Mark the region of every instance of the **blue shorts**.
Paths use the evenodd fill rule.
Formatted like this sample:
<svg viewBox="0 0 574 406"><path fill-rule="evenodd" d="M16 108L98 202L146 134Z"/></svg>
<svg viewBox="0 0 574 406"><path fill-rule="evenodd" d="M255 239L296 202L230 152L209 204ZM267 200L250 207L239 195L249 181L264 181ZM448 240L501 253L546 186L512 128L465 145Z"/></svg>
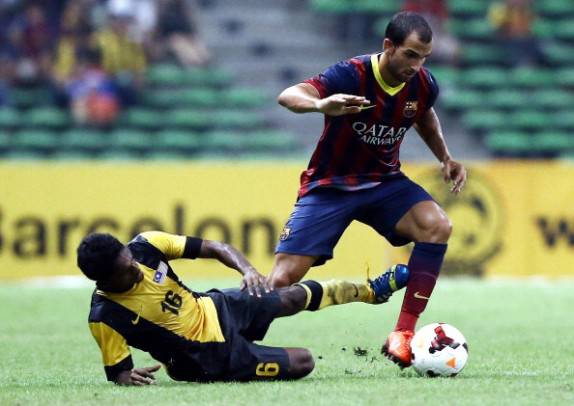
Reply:
<svg viewBox="0 0 574 406"><path fill-rule="evenodd" d="M371 188L354 191L347 191L330 188L316 188L298 200L292 213L284 228L275 252L319 257L313 266L321 265L333 257L333 250L344 231L354 219L370 226L383 236L394 246L402 246L412 241L397 235L394 230L396 224L416 203L423 201L433 200L429 193L403 174L388 176L380 185Z"/></svg>

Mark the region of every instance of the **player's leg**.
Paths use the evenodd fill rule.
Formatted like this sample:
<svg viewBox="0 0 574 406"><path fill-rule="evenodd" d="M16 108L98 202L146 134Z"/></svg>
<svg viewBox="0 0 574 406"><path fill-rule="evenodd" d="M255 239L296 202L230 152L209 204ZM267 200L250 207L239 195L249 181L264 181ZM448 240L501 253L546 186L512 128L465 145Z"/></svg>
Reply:
<svg viewBox="0 0 574 406"><path fill-rule="evenodd" d="M422 201L413 206L399 221L395 228L396 233L415 242L413 250L408 265L411 273L400 314L394 332L390 334L383 348L388 357L401 366L409 366L411 361L410 342L419 316L425 309L430 298L438 277L447 248L447 244L452 228L451 224L445 213L435 201Z"/></svg>
<svg viewBox="0 0 574 406"><path fill-rule="evenodd" d="M400 246L414 241L415 245L408 266L410 275L397 327L384 345L383 350L390 358L404 366L410 365L410 342L418 317L423 310L434 287L446 249L446 243L450 234L451 226L444 212L425 190L405 176L399 176L372 190L370 203L357 219L371 226L387 239L393 246Z"/></svg>
<svg viewBox="0 0 574 406"><path fill-rule="evenodd" d="M279 317L290 316L304 310L314 311L323 309L330 306L356 302L362 302L375 304L387 301L393 292L406 286L409 275L408 268L402 264L392 267L373 281L362 283L356 283L338 280L320 282L309 280L290 286L278 289L259 298L242 295L240 301L252 303L251 324L242 330L242 338L257 338L262 339L273 319ZM274 380L299 379L309 374L314 368L314 360L310 352L303 348L278 348L259 345L251 342L246 344L243 339L235 339L235 353L249 352L257 358L255 370L255 374L250 373L254 368L238 368L228 376L236 379L259 380L263 379ZM241 314L233 318L237 320L246 318ZM225 294L239 295L238 290ZM282 352L287 354L287 362Z"/></svg>
<svg viewBox="0 0 574 406"><path fill-rule="evenodd" d="M310 351L306 349L302 348L285 348L289 359L289 363L288 376L286 379L298 379L302 378L306 376L312 372L315 366L315 362L313 357Z"/></svg>
<svg viewBox="0 0 574 406"><path fill-rule="evenodd" d="M289 380L300 379L308 375L313 371L315 364L314 359L310 351L304 348L287 348L271 347L253 343L245 343L245 345L234 345L234 352L242 355L236 360L250 360L244 365L236 364L232 364L228 378L232 380Z"/></svg>
<svg viewBox="0 0 574 406"><path fill-rule="evenodd" d="M289 287L279 289L278 293L281 299L282 308L277 317L281 317L290 316L304 310L315 311L320 310L333 305L345 304L354 302L375 303L375 295L370 286L366 283L354 283L345 281L333 280L326 282L319 282L312 280L307 280Z"/></svg>
<svg viewBox="0 0 574 406"><path fill-rule="evenodd" d="M285 348L264 346L247 341L243 336L235 335L224 343L216 343L205 344L197 350L189 353L187 357L174 360L165 365L166 372L170 378L177 381L200 382L231 381L276 380L290 380L302 378L311 373L315 365L313 357L309 350L302 348Z"/></svg>
<svg viewBox="0 0 574 406"><path fill-rule="evenodd" d="M344 231L353 219L353 213L357 206L357 202L350 193L332 189L325 190L315 190L298 200L284 228L277 246L274 265L268 279L271 286L276 288L288 286L301 280L312 266L321 265L333 257L333 249Z"/></svg>
<svg viewBox="0 0 574 406"><path fill-rule="evenodd" d="M234 381L299 379L309 374L314 369L314 361L310 352L302 348L281 348L256 344L252 341L262 340L272 322L283 310L284 304L278 289L257 297L235 288L221 291L211 290L205 294L213 301L217 312L217 316L225 341L216 343L198 343L199 351L190 351L189 356L192 362L200 365L204 374L198 377L192 377L185 379L193 369L186 365L179 367L186 375L178 375L179 380L187 380L210 381ZM305 303L305 290L299 287L294 294L292 302ZM175 376L171 367L171 376Z"/></svg>
<svg viewBox="0 0 574 406"><path fill-rule="evenodd" d="M373 304L378 304L386 302L394 292L406 286L409 276L408 268L403 265L397 265L392 267L375 279L363 283L351 282L342 280L320 281L307 280L285 288L281 288L276 291L281 301L281 309L276 317L291 316L303 310L316 311L330 306L358 302Z"/></svg>
<svg viewBox="0 0 574 406"><path fill-rule="evenodd" d="M390 268L377 278L363 283L338 280L320 282L309 280L265 293L260 297L256 297L238 289L230 289L222 291L213 291L207 292L217 306L220 323L236 332L249 341L262 340L271 324L275 318L293 315L303 310L315 311L334 305L358 302L377 304L386 302L394 292L406 286L409 276L408 268L403 265L397 265Z"/></svg>
<svg viewBox="0 0 574 406"><path fill-rule="evenodd" d="M395 229L398 234L408 238L416 242L422 242L442 244L447 243L452 231L452 225L445 212L435 201L429 200L419 202L412 207L397 223Z"/></svg>
<svg viewBox="0 0 574 406"><path fill-rule="evenodd" d="M269 285L275 288L289 286L301 280L316 261L319 256L312 256L296 255L277 252L272 270L269 276Z"/></svg>

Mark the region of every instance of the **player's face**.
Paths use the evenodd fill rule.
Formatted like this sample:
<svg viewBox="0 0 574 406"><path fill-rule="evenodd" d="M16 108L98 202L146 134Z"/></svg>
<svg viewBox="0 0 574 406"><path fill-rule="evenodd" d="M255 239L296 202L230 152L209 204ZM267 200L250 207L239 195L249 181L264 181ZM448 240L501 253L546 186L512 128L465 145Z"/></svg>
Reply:
<svg viewBox="0 0 574 406"><path fill-rule="evenodd" d="M417 74L432 51L432 41L426 44L420 40L416 32L412 32L401 45L397 46L393 45L387 38L385 41L385 52L389 52L389 61L388 68L391 75L401 82L407 82Z"/></svg>
<svg viewBox="0 0 574 406"><path fill-rule="evenodd" d="M115 268L109 279L100 285L101 289L116 292L122 292L128 290L136 283L140 282L143 278L143 274L133 256L130 250L124 247L116 260Z"/></svg>

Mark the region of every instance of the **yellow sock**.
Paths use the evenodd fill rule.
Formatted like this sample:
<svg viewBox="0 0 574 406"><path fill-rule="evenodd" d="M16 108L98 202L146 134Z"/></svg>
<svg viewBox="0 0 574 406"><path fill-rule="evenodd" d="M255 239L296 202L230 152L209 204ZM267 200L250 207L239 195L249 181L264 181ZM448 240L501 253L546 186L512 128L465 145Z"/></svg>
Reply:
<svg viewBox="0 0 574 406"><path fill-rule="evenodd" d="M346 281L336 280L332 280L327 282L319 282L323 289L323 294L318 308L321 309L329 306L357 302L373 303L374 294L369 286L364 283L354 283Z"/></svg>
<svg viewBox="0 0 574 406"><path fill-rule="evenodd" d="M374 293L368 284L364 283L354 283L346 281L335 280L324 282L306 281L299 284L307 291L307 298L306 309L312 311L322 309L329 306L356 302L375 303L374 297Z"/></svg>

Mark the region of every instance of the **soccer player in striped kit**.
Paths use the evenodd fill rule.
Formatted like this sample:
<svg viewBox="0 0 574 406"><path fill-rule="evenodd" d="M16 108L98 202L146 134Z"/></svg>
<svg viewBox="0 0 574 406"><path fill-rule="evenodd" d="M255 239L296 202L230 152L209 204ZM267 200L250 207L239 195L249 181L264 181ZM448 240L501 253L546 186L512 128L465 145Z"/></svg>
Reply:
<svg viewBox="0 0 574 406"><path fill-rule="evenodd" d="M410 342L419 316L424 310L435 286L447 247L452 227L447 215L424 189L409 179L400 169L399 148L408 128L414 127L441 164L444 180L451 183L451 191L457 195L466 183L466 170L462 164L453 160L445 142L439 120L433 107L439 92L435 78L423 65L432 50L432 32L425 19L416 13L402 12L393 16L386 29L382 53L355 57L331 66L323 73L283 91L277 100L281 105L296 113L320 112L325 115L324 129L306 170L302 173L298 199L281 235L269 281L275 287L291 285L302 279L311 266L321 265L333 257L333 249L343 232L354 219L370 226L396 247L414 241L414 248L408 264L410 276L401 311L394 331L388 337L381 351L402 368L411 364Z"/></svg>

